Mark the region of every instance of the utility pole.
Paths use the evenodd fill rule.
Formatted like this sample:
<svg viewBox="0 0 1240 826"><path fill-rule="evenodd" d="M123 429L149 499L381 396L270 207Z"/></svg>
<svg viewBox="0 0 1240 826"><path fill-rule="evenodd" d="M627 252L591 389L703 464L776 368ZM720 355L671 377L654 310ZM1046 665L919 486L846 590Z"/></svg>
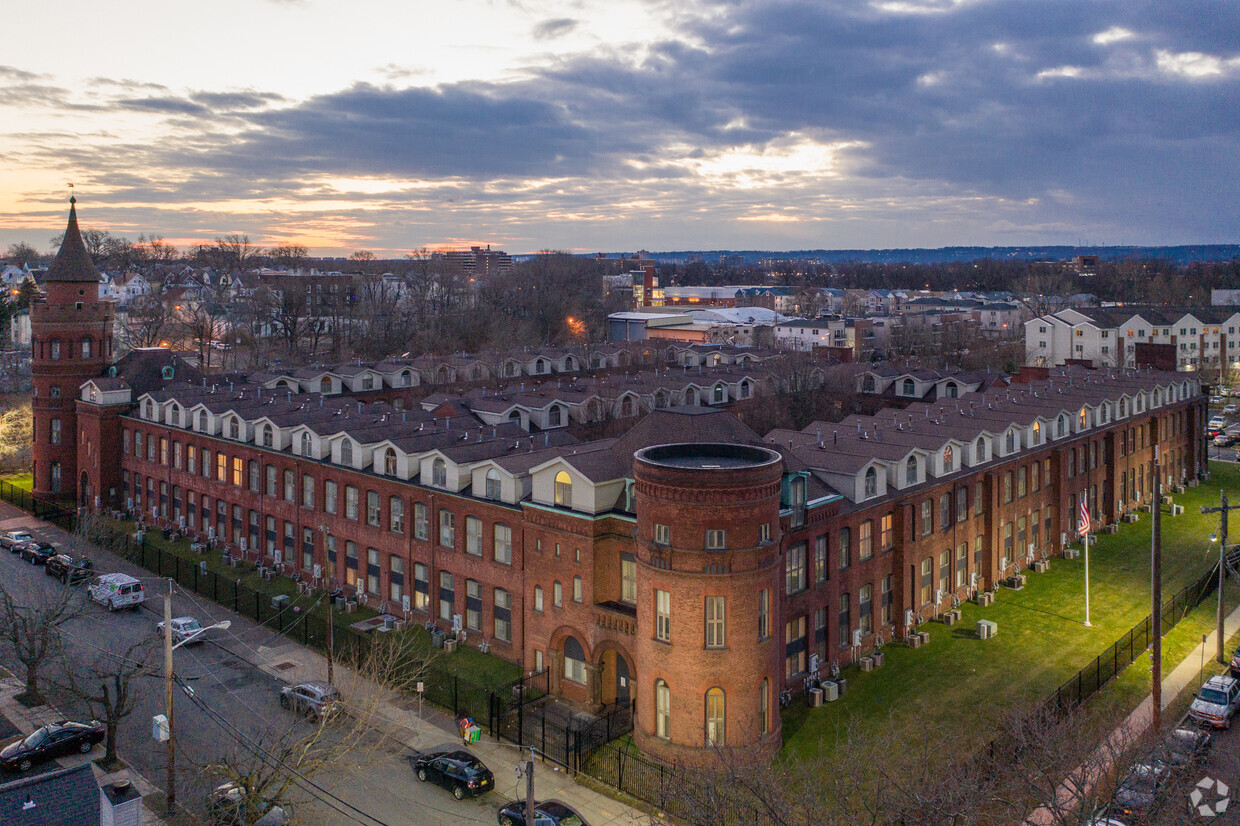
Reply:
<svg viewBox="0 0 1240 826"><path fill-rule="evenodd" d="M1228 511L1240 509L1240 505L1229 505L1228 500L1224 492L1220 491L1221 506L1216 508L1201 507L1202 514L1215 513L1220 513L1218 590L1216 628L1217 637L1216 652L1216 658L1219 663L1226 663L1225 653L1223 592L1225 579L1225 557L1227 545L1228 529Z"/></svg>
<svg viewBox="0 0 1240 826"><path fill-rule="evenodd" d="M1152 516L1151 579L1152 605L1152 648L1151 652L1152 698L1152 728L1156 735L1161 729L1161 637L1162 633L1161 610L1161 564L1162 560L1161 533L1161 483L1159 471L1158 448L1155 446L1155 459L1153 463L1152 483L1153 493L1151 512Z"/></svg>
<svg viewBox="0 0 1240 826"><path fill-rule="evenodd" d="M167 754L166 813L169 817L175 816L175 795L174 696L171 583L169 580L169 590L164 599L164 656L166 713L168 725L168 737L166 745Z"/></svg>
<svg viewBox="0 0 1240 826"><path fill-rule="evenodd" d="M327 644L326 649L327 671L327 680L329 687L333 686L333 658L334 636L334 623L333 612L334 600L329 591L327 607Z"/></svg>
<svg viewBox="0 0 1240 826"><path fill-rule="evenodd" d="M530 747L530 758L526 765L526 786L525 819L525 824L534 824L535 821L534 762L534 748Z"/></svg>

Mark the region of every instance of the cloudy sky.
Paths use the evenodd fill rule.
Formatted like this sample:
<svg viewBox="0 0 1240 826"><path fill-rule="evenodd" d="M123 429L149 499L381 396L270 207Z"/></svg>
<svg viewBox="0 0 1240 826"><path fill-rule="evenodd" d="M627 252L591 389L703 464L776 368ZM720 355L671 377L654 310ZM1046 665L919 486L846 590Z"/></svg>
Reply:
<svg viewBox="0 0 1240 826"><path fill-rule="evenodd" d="M264 245L293 240L326 255L368 249L393 256L421 246L489 243L508 250L781 249L1069 243L1156 244L1240 242L1240 15L1234 2L911 0L223 0L195 4L150 0L10 3L0 61L0 245L24 239L43 247L62 226L69 181L75 183L84 224L130 236L153 232L181 245L239 231Z"/></svg>

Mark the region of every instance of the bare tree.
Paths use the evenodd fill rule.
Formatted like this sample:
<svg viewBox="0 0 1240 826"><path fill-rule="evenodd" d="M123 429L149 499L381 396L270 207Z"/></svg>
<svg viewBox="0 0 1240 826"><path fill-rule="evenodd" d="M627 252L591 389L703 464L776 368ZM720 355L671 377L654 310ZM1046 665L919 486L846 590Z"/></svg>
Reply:
<svg viewBox="0 0 1240 826"><path fill-rule="evenodd" d="M308 256L308 249L303 245L284 242L267 250L266 254L273 265L286 268L291 271L299 269L304 266Z"/></svg>
<svg viewBox="0 0 1240 826"><path fill-rule="evenodd" d="M300 721L282 730L267 731L255 736L229 725L225 716L204 708L239 742L228 754L203 766L204 773L214 779L235 784L241 796L235 809L239 823L253 823L272 807L288 808L303 798L304 786L329 772L335 778L363 773L378 750L388 747L398 735L389 716L395 708L391 701L412 695L419 680L424 679L427 652L411 633L370 637L363 653L336 664L337 686L342 698L343 712Z"/></svg>
<svg viewBox="0 0 1240 826"><path fill-rule="evenodd" d="M8 246L5 256L6 259L17 266L21 266L25 264L33 264L42 260L43 256L34 246L24 242L18 242Z"/></svg>
<svg viewBox="0 0 1240 826"><path fill-rule="evenodd" d="M170 302L166 299L161 282L156 282L151 292L137 297L129 303L127 315L128 320L121 332L121 346L126 350L159 345L174 317L174 311Z"/></svg>
<svg viewBox="0 0 1240 826"><path fill-rule="evenodd" d="M117 732L122 721L134 712L138 695L138 679L157 673L160 638L154 635L138 640L118 655L107 651L83 666L65 659L61 681L65 689L73 696L86 703L91 716L104 724L106 732L105 754L101 762L105 766L115 766L119 761L117 754Z"/></svg>
<svg viewBox="0 0 1240 826"><path fill-rule="evenodd" d="M44 702L39 686L40 671L50 658L60 651L60 627L81 614L85 608L83 593L75 589L42 589L42 593L36 595L37 604L27 604L13 594L0 581L0 642L25 668L25 689L16 699L29 706L38 705Z"/></svg>

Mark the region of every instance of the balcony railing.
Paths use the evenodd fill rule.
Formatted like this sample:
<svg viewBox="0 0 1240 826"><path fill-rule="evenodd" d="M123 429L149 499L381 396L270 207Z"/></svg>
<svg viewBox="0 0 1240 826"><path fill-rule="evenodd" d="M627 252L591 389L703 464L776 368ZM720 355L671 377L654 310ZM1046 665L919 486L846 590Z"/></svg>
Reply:
<svg viewBox="0 0 1240 826"><path fill-rule="evenodd" d="M633 637L636 633L636 611L635 607L615 602L597 603L594 607L594 622L597 627Z"/></svg>

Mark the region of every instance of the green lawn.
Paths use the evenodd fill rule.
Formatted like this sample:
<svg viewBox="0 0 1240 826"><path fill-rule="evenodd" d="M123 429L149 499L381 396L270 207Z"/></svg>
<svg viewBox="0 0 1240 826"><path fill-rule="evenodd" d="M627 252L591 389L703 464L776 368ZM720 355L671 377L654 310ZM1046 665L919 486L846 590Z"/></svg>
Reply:
<svg viewBox="0 0 1240 826"><path fill-rule="evenodd" d="M9 475L0 477L1 480L28 492L32 491L33 481L33 474L29 472L19 474Z"/></svg>
<svg viewBox="0 0 1240 826"><path fill-rule="evenodd" d="M1150 613L1149 579L1150 515L1142 514L1139 523L1122 525L1117 535L1099 535L1090 552L1091 628L1084 628L1083 560L1053 560L1048 574L1029 573L1027 587L1018 592L1000 588L994 605L983 608L969 602L962 605L962 622L953 627L933 622L924 625L931 638L930 645L913 650L898 642L885 646L886 665L867 674L852 666L844 671L849 680L848 692L838 701L812 710L802 701L794 702L783 714L785 752L806 758L820 755L820 744L829 749L839 725L854 721L861 733L890 719L898 726L938 726L963 732L980 746L994 736L994 722L1014 709L1039 703ZM1168 597L1195 580L1217 558L1207 555L1208 535L1217 530L1217 517L1199 514L1201 504L1217 505L1220 485L1234 491L1240 479L1234 466L1212 464L1213 480L1174 498L1186 508L1183 517L1163 516L1164 594ZM998 622L998 637L988 641L978 640L974 632L979 618Z"/></svg>

